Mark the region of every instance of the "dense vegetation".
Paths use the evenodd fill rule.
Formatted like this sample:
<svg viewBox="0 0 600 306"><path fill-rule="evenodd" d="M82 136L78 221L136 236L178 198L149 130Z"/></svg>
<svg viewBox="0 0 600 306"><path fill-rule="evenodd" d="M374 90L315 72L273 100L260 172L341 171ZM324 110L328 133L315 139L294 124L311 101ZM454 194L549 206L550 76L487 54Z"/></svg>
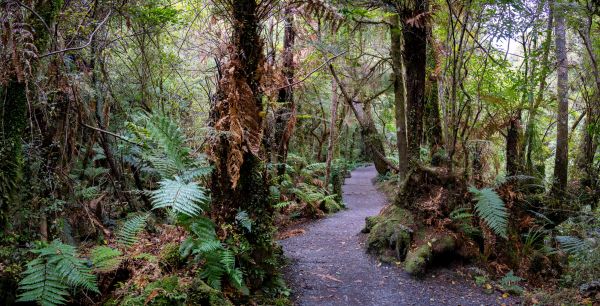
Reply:
<svg viewBox="0 0 600 306"><path fill-rule="evenodd" d="M366 219L367 250L384 262L397 263L417 278L442 259L458 258L479 266L476 283L524 297L531 304L600 303L600 156L597 151L600 138L600 4L591 0L311 0L307 1L243 0L132 0L128 1L0 0L0 305L18 303L102 305L174 305L289 304L290 291L281 275L285 257L275 240L290 226L344 209L341 185L351 169L372 162L379 173L379 183L392 199L380 214Z"/></svg>

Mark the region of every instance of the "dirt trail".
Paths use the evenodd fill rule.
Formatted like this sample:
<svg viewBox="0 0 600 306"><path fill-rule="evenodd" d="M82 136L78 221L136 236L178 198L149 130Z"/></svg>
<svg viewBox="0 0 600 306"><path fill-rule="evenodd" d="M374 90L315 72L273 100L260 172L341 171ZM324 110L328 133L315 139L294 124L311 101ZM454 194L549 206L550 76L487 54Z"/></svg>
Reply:
<svg viewBox="0 0 600 306"><path fill-rule="evenodd" d="M366 254L364 246L364 234L360 234L367 216L376 215L386 202L385 196L375 188L371 182L376 175L375 167L371 166L356 169L343 187L343 197L348 209L306 226L304 234L280 241L286 256L292 261L286 270L286 277L293 292L293 298L297 305L487 305L514 304L502 298L498 293L488 295L474 285L472 281L448 269L440 269L432 272L423 280L415 280L399 268L380 264L371 256Z"/></svg>

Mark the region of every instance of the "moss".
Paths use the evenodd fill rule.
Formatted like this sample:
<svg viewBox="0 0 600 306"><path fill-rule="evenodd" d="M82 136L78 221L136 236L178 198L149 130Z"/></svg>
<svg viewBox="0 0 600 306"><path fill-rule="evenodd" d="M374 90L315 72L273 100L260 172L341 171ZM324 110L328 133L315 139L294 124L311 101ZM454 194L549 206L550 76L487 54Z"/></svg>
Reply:
<svg viewBox="0 0 600 306"><path fill-rule="evenodd" d="M405 271L414 276L422 276L430 263L437 259L447 259L446 255L456 250L456 241L454 237L450 235L441 236L435 237L418 247L408 252L405 263Z"/></svg>
<svg viewBox="0 0 600 306"><path fill-rule="evenodd" d="M199 278L196 278L188 288L187 293L187 305L198 305L221 306L229 306L233 304L225 298L221 292L211 287Z"/></svg>
<svg viewBox="0 0 600 306"><path fill-rule="evenodd" d="M330 200L325 200L321 203L320 207L324 212L329 213L334 213L339 211L343 209L343 208L337 201L333 199L328 199Z"/></svg>
<svg viewBox="0 0 600 306"><path fill-rule="evenodd" d="M162 247L160 251L158 256L159 258L159 262L163 268L170 269L175 269L181 266L182 262L179 252L179 244L171 242Z"/></svg>
<svg viewBox="0 0 600 306"><path fill-rule="evenodd" d="M382 215L366 218L366 226L364 230L369 233L367 240L367 247L369 251L379 255L389 256L392 255L401 260L405 257L412 238L412 231L408 226L413 225L413 219L411 214L407 211L398 207L392 206L383 210Z"/></svg>
<svg viewBox="0 0 600 306"><path fill-rule="evenodd" d="M370 216L365 218L365 226L362 230L361 232L364 233L369 233L375 225L376 224L381 221L381 217L379 216Z"/></svg>
<svg viewBox="0 0 600 306"><path fill-rule="evenodd" d="M410 274L414 276L420 276L424 274L427 265L430 261L432 257L432 248L427 244L425 244L413 250L408 252L405 263L405 271Z"/></svg>

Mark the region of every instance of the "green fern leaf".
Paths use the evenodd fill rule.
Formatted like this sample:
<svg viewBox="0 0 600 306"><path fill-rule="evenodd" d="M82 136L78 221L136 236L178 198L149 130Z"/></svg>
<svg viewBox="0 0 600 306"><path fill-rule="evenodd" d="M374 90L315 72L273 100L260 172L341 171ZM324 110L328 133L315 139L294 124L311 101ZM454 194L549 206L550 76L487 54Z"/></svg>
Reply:
<svg viewBox="0 0 600 306"><path fill-rule="evenodd" d="M556 236L555 238L557 242L558 242L560 246L566 253L574 255L582 255L586 251L590 249L590 245L585 241L577 237L571 236Z"/></svg>
<svg viewBox="0 0 600 306"><path fill-rule="evenodd" d="M494 233L503 238L507 238L508 216L508 212L503 201L493 189L489 188L478 189L473 187L469 187L469 191L473 194L477 202L475 209L478 215Z"/></svg>
<svg viewBox="0 0 600 306"><path fill-rule="evenodd" d="M107 272L112 271L118 268L121 263L122 259L122 254L119 250L111 248L107 246L98 246L91 250L90 256L96 271L103 272Z"/></svg>
<svg viewBox="0 0 600 306"><path fill-rule="evenodd" d="M77 253L75 248L57 241L54 241L48 245L31 251L39 256L27 264L23 279L19 282L19 293L18 301L24 302L33 301L37 302L42 305L61 305L66 303L70 288L83 288L95 292L99 292L96 282L96 278L92 273L90 268L86 266L86 261L77 257Z"/></svg>
<svg viewBox="0 0 600 306"><path fill-rule="evenodd" d="M138 215L131 218L124 223L116 235L118 243L127 246L131 246L137 242L137 235L143 230L146 225L147 220L150 214L146 213L144 214Z"/></svg>
<svg viewBox="0 0 600 306"><path fill-rule="evenodd" d="M198 204L205 205L208 201L208 197L205 190L194 182L186 183L177 177L175 180L165 179L159 182L160 188L151 192L151 196L153 204L153 209L162 208L171 208L175 211L190 216L197 216L202 212L202 208Z"/></svg>
<svg viewBox="0 0 600 306"><path fill-rule="evenodd" d="M236 217L235 218L238 223L249 232L251 232L252 228L252 223L253 223L248 214L246 211L239 211L236 215Z"/></svg>

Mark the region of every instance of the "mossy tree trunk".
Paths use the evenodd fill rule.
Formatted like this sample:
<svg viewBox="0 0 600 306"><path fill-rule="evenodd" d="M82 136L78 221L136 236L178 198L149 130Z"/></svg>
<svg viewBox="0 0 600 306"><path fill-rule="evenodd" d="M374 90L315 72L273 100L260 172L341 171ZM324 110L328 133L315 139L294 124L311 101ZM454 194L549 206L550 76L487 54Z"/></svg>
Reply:
<svg viewBox="0 0 600 306"><path fill-rule="evenodd" d="M401 15L403 23L402 32L404 39L404 48L403 53L404 65L406 69L407 121L408 157L410 164L418 163L420 159L420 149L423 133L423 119L425 107L425 75L427 52L427 32L428 22L424 16L429 9L428 0L417 0L409 4L405 2L405 7L401 9Z"/></svg>
<svg viewBox="0 0 600 306"><path fill-rule="evenodd" d="M239 258L242 268L246 271L247 283L250 289L257 289L276 279L279 252L273 240L273 210L268 201L268 181L261 158L264 153L261 147L263 127L261 114L263 93L260 86L263 75L263 67L265 60L263 52L264 44L260 36L260 17L258 4L253 0L238 0L227 3L232 24L231 51L228 62L223 69L224 73L219 83L219 92L210 110L211 125L214 129L210 147L210 154L214 169L211 180L212 204L212 216L217 223L219 236L229 243L249 245L251 249ZM236 225L236 215L241 211L245 211L253 222L251 232ZM227 228L233 224L234 228Z"/></svg>
<svg viewBox="0 0 600 306"><path fill-rule="evenodd" d="M289 142L295 125L296 115L296 109L293 92L294 72L293 50L295 38L295 32L293 23L294 19L291 5L284 10L285 17L284 24L285 29L284 33L283 50L283 63L282 72L287 86L280 89L278 95L278 101L282 104L277 110L275 116L275 133L276 147L275 161L278 165L278 175L283 175L285 172L285 165L287 158Z"/></svg>
<svg viewBox="0 0 600 306"><path fill-rule="evenodd" d="M7 225L8 211L9 207L18 207L23 185L22 177L24 161L22 142L27 129L28 115L28 85L33 78L37 69L38 63L37 59L25 55L33 50L25 50L25 46L15 42L22 41L34 43L36 52L40 53L47 49L50 35L46 26L53 24L59 9L62 4L62 0L37 0L33 4L37 11L36 15L30 14L19 20L12 20L12 27L8 28L14 30L14 26L21 27L21 32L14 31L12 50L20 54L21 59L11 63L20 67L10 67L0 63L0 69L7 69L13 72L6 84L0 84L0 133L0 231L6 230ZM15 7L14 3L5 2L0 5L0 14L4 14ZM17 37L30 29L34 41L29 41L27 36ZM21 60L28 62L31 69L28 74L22 66ZM13 16L23 16L18 13ZM28 24L31 28L23 26Z"/></svg>
<svg viewBox="0 0 600 306"><path fill-rule="evenodd" d="M406 129L405 83L402 59L402 45L401 47L402 33L400 27L400 23L398 14L394 14L391 18L390 32L391 40L391 52L394 80L394 86L395 116L398 154L399 158L398 171L401 179L404 178L408 170L408 153Z"/></svg>

